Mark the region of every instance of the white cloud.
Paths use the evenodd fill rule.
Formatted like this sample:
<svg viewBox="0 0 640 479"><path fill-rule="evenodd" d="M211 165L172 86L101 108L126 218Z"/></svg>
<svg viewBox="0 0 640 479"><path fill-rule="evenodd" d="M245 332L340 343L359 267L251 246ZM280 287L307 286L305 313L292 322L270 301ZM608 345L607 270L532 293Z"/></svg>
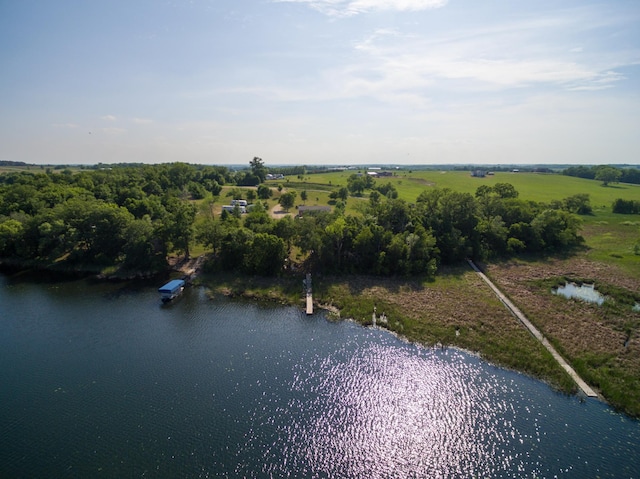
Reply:
<svg viewBox="0 0 640 479"><path fill-rule="evenodd" d="M624 75L614 71L606 71L593 76L587 79L581 85L580 83L569 86L568 90L579 91L594 91L607 89L613 87L614 83L627 79Z"/></svg>
<svg viewBox="0 0 640 479"><path fill-rule="evenodd" d="M466 29L433 36L412 34L403 35L393 31L378 30L354 45L360 55L358 61L342 70L340 75L345 85L357 85L355 89L363 93L382 92L408 94L432 94L437 90L450 90L474 92L543 86L569 90L597 90L609 88L626 78L617 69L638 63L635 52L600 53L596 51L576 57L576 49L562 48L561 34L572 21L568 15L551 19L537 18L532 20L486 26L473 30Z"/></svg>
<svg viewBox="0 0 640 479"><path fill-rule="evenodd" d="M117 118L113 115L105 115L100 118L103 120L112 122L117 120Z"/></svg>
<svg viewBox="0 0 640 479"><path fill-rule="evenodd" d="M273 0L278 3L303 3L318 11L329 16L344 17L352 16L373 11L419 11L444 7L448 2L448 0Z"/></svg>

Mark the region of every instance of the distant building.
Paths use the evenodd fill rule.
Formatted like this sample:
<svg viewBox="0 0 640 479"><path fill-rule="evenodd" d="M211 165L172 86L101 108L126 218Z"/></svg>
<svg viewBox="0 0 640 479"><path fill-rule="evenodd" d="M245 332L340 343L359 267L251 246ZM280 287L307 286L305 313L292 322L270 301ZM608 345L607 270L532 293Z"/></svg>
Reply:
<svg viewBox="0 0 640 479"><path fill-rule="evenodd" d="M471 172L471 176L474 177L478 177L482 178L486 176L486 172L483 170L474 170L472 171Z"/></svg>

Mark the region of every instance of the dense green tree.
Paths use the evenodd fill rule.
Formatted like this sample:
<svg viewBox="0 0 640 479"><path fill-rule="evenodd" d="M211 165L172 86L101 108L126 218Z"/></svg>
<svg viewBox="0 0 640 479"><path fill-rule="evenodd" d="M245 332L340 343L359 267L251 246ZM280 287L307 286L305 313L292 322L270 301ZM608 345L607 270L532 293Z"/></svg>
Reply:
<svg viewBox="0 0 640 479"><path fill-rule="evenodd" d="M240 174L237 180L237 184L240 186L251 186L251 187L259 185L261 181L259 177L252 172L248 171Z"/></svg>
<svg viewBox="0 0 640 479"><path fill-rule="evenodd" d="M391 199L394 199L398 197L398 193L396 188L395 187L391 182L387 182L386 184L375 187L376 191L380 192L383 195Z"/></svg>
<svg viewBox="0 0 640 479"><path fill-rule="evenodd" d="M477 227L480 237L481 245L483 249L483 256L502 255L507 249L508 229L500 216L492 216L494 217L483 218L479 220Z"/></svg>
<svg viewBox="0 0 640 479"><path fill-rule="evenodd" d="M252 273L264 276L274 275L281 271L284 265L284 261L287 255L287 250L285 246L285 242L280 238L274 235L265 233L258 233L253 238L252 242L245 252L244 265L246 271Z"/></svg>
<svg viewBox="0 0 640 479"><path fill-rule="evenodd" d="M222 190L222 186L215 180L204 178L202 181L202 186L214 196L218 196L221 192Z"/></svg>
<svg viewBox="0 0 640 479"><path fill-rule="evenodd" d="M250 167L253 175L259 179L259 183L264 182L267 174L267 169L262 159L258 157L254 157L250 162Z"/></svg>
<svg viewBox="0 0 640 479"><path fill-rule="evenodd" d="M296 192L292 190L285 193L281 195L279 199L279 203L285 211L287 211L292 208L293 208L297 194Z"/></svg>
<svg viewBox="0 0 640 479"><path fill-rule="evenodd" d="M219 263L222 268L227 271L242 269L245 263L245 256L248 252L252 243L254 236L253 232L243 227L233 227L226 224L226 228L220 240Z"/></svg>
<svg viewBox="0 0 640 479"><path fill-rule="evenodd" d="M595 180L602 181L603 185L606 186L610 183L615 183L619 182L622 176L622 172L618 169L613 167L604 166L598 168L595 176Z"/></svg>
<svg viewBox="0 0 640 479"><path fill-rule="evenodd" d="M258 198L266 200L270 198L273 194L273 192L269 186L265 185L259 185L257 189L257 192Z"/></svg>
<svg viewBox="0 0 640 479"><path fill-rule="evenodd" d="M228 197L234 199L244 199L245 197L246 189L236 187L231 189L227 192L226 197Z"/></svg>
<svg viewBox="0 0 640 479"><path fill-rule="evenodd" d="M309 254L312 261L319 261L321 252L323 247L323 243L325 232L325 228L333 221L334 216L326 212L319 213L305 216L299 219L294 223L296 231L294 238L294 243L300 250L304 254Z"/></svg>
<svg viewBox="0 0 640 479"><path fill-rule="evenodd" d="M118 264L129 270L146 271L164 267L168 252L184 252L187 257L193 240L212 250L215 264L225 269L238 269L255 274L278 274L294 243L310 266L325 271L375 274L432 275L440 261L447 263L459 261L468 256L485 256L543 250L560 250L580 243L579 220L569 212L584 213L590 210L587 195L575 195L547 205L521 200L512 185L505 183L477 188L475 196L444 189L430 189L422 193L414 206L393 197L395 189L390 182L371 191L368 201L357 203L358 215L345 215L345 202L349 195L348 186L333 191L330 196L335 202L334 212L310 214L295 220L288 216L275 222L267 213L268 206L259 201L246 215L224 211L219 219L214 219L208 204L201 208L202 217L194 231L197 207L186 199L208 196L208 191L220 192L222 185L234 181L234 173L222 167L203 167L176 163L159 165L116 165L69 175L24 172L0 175L0 255L51 262L61 260L100 264ZM376 187L372 176L351 175L356 194ZM250 198L255 191L236 187L228 192L232 199ZM281 195L280 204L288 209L295 205L295 190ZM271 196L271 189L265 185L258 185L257 196L265 200ZM630 210L626 201L614 202L614 210ZM237 180L247 176L257 177L253 170L239 173ZM629 202L633 211L637 202Z"/></svg>
<svg viewBox="0 0 640 479"><path fill-rule="evenodd" d="M141 271L153 271L166 266L166 256L162 248L156 249L154 242L155 229L149 216L140 219L135 219L129 224L123 233L125 241L122 250L124 257L123 265L127 269Z"/></svg>
<svg viewBox="0 0 640 479"><path fill-rule="evenodd" d="M193 204L174 198L169 198L166 206L168 214L164 219L165 237L167 241L173 248L169 248L184 253L185 257L190 258L190 245L195 233L193 226L196 213L196 208Z"/></svg>
<svg viewBox="0 0 640 479"><path fill-rule="evenodd" d="M573 215L565 211L548 209L543 211L531 222L531 226L541 240L541 245L543 249L554 250L558 250L579 244L583 239L579 234L580 220Z"/></svg>
<svg viewBox="0 0 640 479"><path fill-rule="evenodd" d="M590 214L592 213L592 208L590 204L589 194L577 194L566 198L563 201L564 209L572 213L583 215Z"/></svg>
<svg viewBox="0 0 640 479"><path fill-rule="evenodd" d="M273 234L284 240L287 247L287 250L290 254L291 250L292 244L296 234L296 226L293 219L288 215L273 223Z"/></svg>
<svg viewBox="0 0 640 479"><path fill-rule="evenodd" d="M613 201L612 208L612 212L619 214L640 214L640 200L626 200L619 198Z"/></svg>
<svg viewBox="0 0 640 479"><path fill-rule="evenodd" d="M6 257L17 256L17 244L20 240L22 236L24 227L22 223L14 219L7 218L3 221L0 221L0 255Z"/></svg>
<svg viewBox="0 0 640 479"><path fill-rule="evenodd" d="M205 198L207 194L207 189L201 184L193 181L188 183L188 190L190 194L193 199L201 199Z"/></svg>
<svg viewBox="0 0 640 479"><path fill-rule="evenodd" d="M269 216L268 212L260 202L255 204L245 216L244 221L244 226L256 233L271 233L274 226L274 220Z"/></svg>
<svg viewBox="0 0 640 479"><path fill-rule="evenodd" d="M441 254L442 261L448 263L460 261L467 257L474 256L479 253L479 236L476 228L478 221L478 209L474 197L467 193L455 192L449 189L433 189L422 193L418 196L415 212L416 218L427 230L431 230L437 242L437 246Z"/></svg>
<svg viewBox="0 0 640 479"><path fill-rule="evenodd" d="M386 201L379 206L376 210L371 211L372 215L376 216L378 224L384 228L391 231L395 234L403 232L411 223L411 214L407 204L404 200L395 199Z"/></svg>
<svg viewBox="0 0 640 479"><path fill-rule="evenodd" d="M562 171L563 175L578 177L588 179L594 179L596 172L595 168L588 167L584 166L577 166L573 167L570 167Z"/></svg>
<svg viewBox="0 0 640 479"><path fill-rule="evenodd" d="M215 218L208 218L198 223L195 227L195 237L196 241L205 247L211 249L215 256L218 252L218 249L221 242L221 239L224 232L222 222L214 219Z"/></svg>
<svg viewBox="0 0 640 479"><path fill-rule="evenodd" d="M169 168L168 172L168 176L171 182L172 186L180 190L184 189L187 185L193 178L194 174L194 168L188 164L182 163L173 163Z"/></svg>
<svg viewBox="0 0 640 479"><path fill-rule="evenodd" d="M530 251L539 251L542 247L542 241L538 230L534 229L529 222L517 222L519 223L514 223L509 226L508 241L508 248L510 243L512 248L521 251L529 250ZM511 241L512 239L517 240L517 242Z"/></svg>
<svg viewBox="0 0 640 479"><path fill-rule="evenodd" d="M509 183L496 183L492 188L493 192L495 192L499 197L504 199L507 198L518 198L518 193L513 185Z"/></svg>
<svg viewBox="0 0 640 479"><path fill-rule="evenodd" d="M621 174L620 182L625 183L640 184L640 169L632 168L624 168L621 170L622 176Z"/></svg>
<svg viewBox="0 0 640 479"><path fill-rule="evenodd" d="M367 183L365 175L356 174L354 173L347 178L347 188L349 192L356 196L361 196L367 187Z"/></svg>

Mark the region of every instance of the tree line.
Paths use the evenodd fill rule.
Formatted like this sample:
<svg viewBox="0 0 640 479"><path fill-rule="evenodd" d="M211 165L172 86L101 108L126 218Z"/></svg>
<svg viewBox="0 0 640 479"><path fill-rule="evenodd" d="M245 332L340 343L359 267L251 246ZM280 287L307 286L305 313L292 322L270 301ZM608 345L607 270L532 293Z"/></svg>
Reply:
<svg viewBox="0 0 640 479"><path fill-rule="evenodd" d="M640 184L640 169L632 168L619 168L608 165L599 165L597 166L578 166L570 167L562 171L563 175L578 177L586 179L591 179L601 181L606 185L619 182L633 184Z"/></svg>
<svg viewBox="0 0 640 479"><path fill-rule="evenodd" d="M249 274L274 275L291 268L306 268L329 273L353 273L383 275L434 275L441 264L456 263L468 257L477 258L542 251L559 251L581 243L579 214L590 213L589 195L577 195L549 204L522 200L512 185L507 183L479 187L475 195L437 188L425 190L413 204L397 198L397 192L389 185L377 185L365 176L363 185L353 178L331 212L320 212L299 218L273 219L268 212L268 199L272 191L266 184L250 190L256 201L248 214L224 211L214 217L208 208L199 209L197 200L219 196L223 185L241 186L249 173L259 178L268 171L260 158L254 158L247 171L234 172L223 167L195 166L182 163L130 166L56 173L15 172L0 175L0 257L46 264L114 266L133 271L156 271L166 267L167 254L174 252L187 255L196 242L211 251L208 267L212 269L240 270ZM366 190L368 198L359 202L356 214L345 214L345 203L350 195L364 195Z"/></svg>
<svg viewBox="0 0 640 479"><path fill-rule="evenodd" d="M270 217L266 208L260 202L244 217L226 213L216 218L210 217L198 224L196 239L213 251L208 266L212 269L235 270L268 275L280 272L294 250L303 258L306 268L327 273L344 273L386 275L434 275L439 265L456 263L468 258L484 258L492 256L544 251L560 251L578 245L583 241L579 233L581 221L574 213L591 211L588 195L577 195L549 204L518 199L518 193L511 184L499 183L492 187L481 186L474 195L443 189L427 189L412 203L371 190L367 201L357 204L357 214L345 214L344 202L338 200L332 212L307 213L301 218L286 217L276 220Z"/></svg>

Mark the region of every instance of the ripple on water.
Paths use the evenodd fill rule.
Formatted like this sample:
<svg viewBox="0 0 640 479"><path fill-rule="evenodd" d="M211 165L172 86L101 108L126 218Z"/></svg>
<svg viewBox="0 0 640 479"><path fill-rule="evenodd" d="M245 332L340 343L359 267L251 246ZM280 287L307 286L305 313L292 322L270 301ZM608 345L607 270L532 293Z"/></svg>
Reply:
<svg viewBox="0 0 640 479"><path fill-rule="evenodd" d="M510 401L496 401L496 397L513 391L497 391L505 386L482 375L481 368L466 355L455 351L443 352L407 346L398 350L398 346L385 342L356 345L351 342L331 356L300 362L291 387L291 399L277 414L286 420L275 419L272 424L277 431L275 435L288 445L281 451L276 444L266 452L264 473L284 476L288 470L311 471L333 477L469 477L474 476L511 477L518 461L525 461L511 445L529 442L536 438L526 438L513 426L513 417L517 412Z"/></svg>

